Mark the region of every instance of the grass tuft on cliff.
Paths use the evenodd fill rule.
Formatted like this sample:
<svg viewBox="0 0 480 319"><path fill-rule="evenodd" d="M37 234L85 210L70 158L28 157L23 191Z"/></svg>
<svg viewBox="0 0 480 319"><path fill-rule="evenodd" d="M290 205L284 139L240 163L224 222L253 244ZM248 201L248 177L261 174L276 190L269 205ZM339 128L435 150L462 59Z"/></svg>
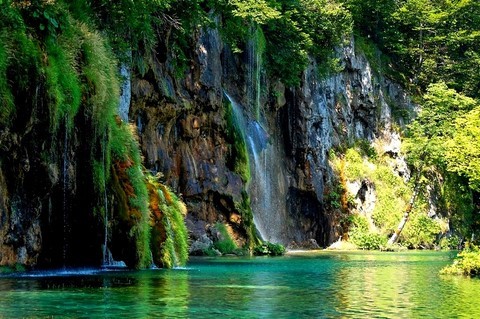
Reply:
<svg viewBox="0 0 480 319"><path fill-rule="evenodd" d="M121 221L128 226L128 237L135 243L136 249L136 268L145 268L150 266L152 262L151 258L150 241L150 211L148 206L149 200L145 176L143 172L139 146L132 129L131 125L122 122L116 117L115 124L110 125L110 145L115 176L120 187L116 187L116 194L122 201L122 207L116 214L115 218Z"/></svg>
<svg viewBox="0 0 480 319"><path fill-rule="evenodd" d="M153 255L153 259L156 264L168 268L179 266L185 266L188 259L188 232L184 221L187 211L185 204L166 186L160 183L158 176L154 176L147 173L147 178L149 194L149 206L151 213L151 248Z"/></svg>
<svg viewBox="0 0 480 319"><path fill-rule="evenodd" d="M221 252L223 254L234 254L238 247L232 237L228 231L227 226L224 224L219 222L215 224L215 229L217 230L219 234L219 238L218 240L214 242L214 248Z"/></svg>
<svg viewBox="0 0 480 319"><path fill-rule="evenodd" d="M227 125L227 141L231 146L229 159L227 161L230 165L230 169L239 175L246 184L249 181L251 177L249 159L247 147L245 139L245 134L239 124L237 119L235 119L235 115L231 103L225 103L225 114Z"/></svg>

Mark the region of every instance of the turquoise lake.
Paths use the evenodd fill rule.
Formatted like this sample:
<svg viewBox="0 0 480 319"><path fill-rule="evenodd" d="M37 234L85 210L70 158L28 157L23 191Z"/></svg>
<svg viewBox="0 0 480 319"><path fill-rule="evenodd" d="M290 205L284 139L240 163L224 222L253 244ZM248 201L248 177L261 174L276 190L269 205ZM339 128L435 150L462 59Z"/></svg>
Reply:
<svg viewBox="0 0 480 319"><path fill-rule="evenodd" d="M480 280L463 277L441 276L437 271L451 262L455 252L424 252L416 251L396 253L364 252L318 252L298 252L282 257L242 257L192 258L186 268L169 270L123 271L77 270L50 272L36 272L0 277L0 318L480 318Z"/></svg>

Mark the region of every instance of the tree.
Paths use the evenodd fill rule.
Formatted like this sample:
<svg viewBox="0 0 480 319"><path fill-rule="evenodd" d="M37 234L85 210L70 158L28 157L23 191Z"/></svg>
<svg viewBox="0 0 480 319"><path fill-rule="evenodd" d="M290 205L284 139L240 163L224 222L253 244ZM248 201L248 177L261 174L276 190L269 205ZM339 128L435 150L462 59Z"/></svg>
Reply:
<svg viewBox="0 0 480 319"><path fill-rule="evenodd" d="M406 145L411 161L418 162L422 156L422 161L427 165L433 165L443 170L446 169L445 155L446 151L446 142L453 137L457 127L455 126L454 119L462 116L477 106L477 102L473 99L458 93L454 90L447 87L446 83L438 83L429 85L427 92L424 96L424 101L421 112L415 121L411 125L407 136Z"/></svg>
<svg viewBox="0 0 480 319"><path fill-rule="evenodd" d="M232 11L233 15L247 21L252 22L259 24L264 24L271 20L280 18L280 12L265 0L231 0L230 3L232 7Z"/></svg>
<svg viewBox="0 0 480 319"><path fill-rule="evenodd" d="M471 188L477 192L480 192L480 112L480 106L477 105L477 107L464 115L457 118L454 124L455 132L450 140L446 141L445 146L445 156L448 170L454 172L467 178Z"/></svg>
<svg viewBox="0 0 480 319"><path fill-rule="evenodd" d="M450 215L455 229L460 230L464 236L475 230L477 217L473 213L479 201L480 179L480 146L478 142L480 138L480 105L476 100L459 93L449 87L444 83L437 83L429 86L424 97L423 107L417 119L411 124L405 143L409 160L411 164L417 167L423 165L426 178L433 173L443 175L442 190L442 197L439 202L445 213Z"/></svg>

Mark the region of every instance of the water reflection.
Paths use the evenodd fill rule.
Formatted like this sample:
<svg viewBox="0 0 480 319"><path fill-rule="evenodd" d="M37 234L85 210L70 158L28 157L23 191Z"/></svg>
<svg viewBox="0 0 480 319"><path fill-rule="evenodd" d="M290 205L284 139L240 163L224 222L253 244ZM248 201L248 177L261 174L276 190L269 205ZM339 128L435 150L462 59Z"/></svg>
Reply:
<svg viewBox="0 0 480 319"><path fill-rule="evenodd" d="M0 278L0 289L1 293L0 306L0 317L12 318L35 317L90 318L98 317L105 318L117 318L122 315L127 315L131 318L176 317L187 317L189 298L189 276L187 271L171 270L158 270L154 271L114 273L101 273L94 275L35 277L7 277Z"/></svg>
<svg viewBox="0 0 480 319"><path fill-rule="evenodd" d="M339 313L352 317L363 316L389 318L416 318L420 317L437 318L467 317L472 318L480 316L480 310L476 306L480 300L480 280L461 277L449 277L443 278L437 273L450 258L444 254L426 253L382 254L371 253L364 256L356 255L349 257L351 262L349 267L342 268L336 273L335 280L340 289L337 290L335 297L337 304L336 308Z"/></svg>
<svg viewBox="0 0 480 319"><path fill-rule="evenodd" d="M437 271L450 262L450 255L443 253L341 253L318 252L277 258L213 258L193 259L188 269L178 270L156 270L136 272L98 272L87 274L52 275L25 277L0 277L0 318L40 317L69 318L209 318L366 318L450 318L455 317L480 318L480 280L460 277L441 277Z"/></svg>

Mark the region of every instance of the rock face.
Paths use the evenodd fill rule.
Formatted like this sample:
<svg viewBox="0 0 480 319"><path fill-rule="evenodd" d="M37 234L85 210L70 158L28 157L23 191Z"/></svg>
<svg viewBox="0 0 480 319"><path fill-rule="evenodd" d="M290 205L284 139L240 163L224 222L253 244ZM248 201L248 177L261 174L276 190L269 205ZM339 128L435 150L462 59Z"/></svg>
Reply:
<svg viewBox="0 0 480 319"><path fill-rule="evenodd" d="M147 168L163 173L165 181L182 195L188 206L188 225L193 240L205 241L208 226L216 222L228 222L240 237L245 236L238 204L242 198L242 191L248 190L259 235L264 239L287 244L307 243L311 238L325 248L342 234L338 214L328 211L324 204L324 195L330 192L336 179L328 161L329 150L359 139L382 140L391 156L398 156L397 137L392 129L393 122L403 125L405 119L394 115L413 111L413 105L401 87L374 72L364 55L355 51L353 40L337 52L345 68L342 72L327 78L320 78L314 60L304 73L300 87L296 89L285 88L262 75L259 83L252 83L250 60L247 55L235 55L223 44L217 31L209 29L201 32L197 38L192 64L180 80L172 74L170 57L165 63L152 62L152 70L144 76L132 79L132 105L129 118L136 122ZM251 181L247 185L236 172L229 161L233 146L228 142L225 104L229 102L225 94L241 108L247 122L254 125L245 125L245 141L250 154ZM253 146L255 124L263 129L268 137L263 147ZM252 113L251 92L259 91L260 117ZM260 177L267 180L268 191L260 189ZM262 89L249 88L258 84Z"/></svg>
<svg viewBox="0 0 480 319"><path fill-rule="evenodd" d="M257 60L253 63L246 49L244 54L234 54L222 43L218 30L208 29L200 32L193 40L191 62L181 76L173 66L173 57L167 52L149 61L150 69L142 76L129 73L128 68L123 68L127 75L124 85L120 112L123 119L135 123L146 169L163 174L163 179L177 194L181 194L188 207L187 223L194 248L191 253L199 253L212 242L212 225L218 222L227 223L239 246L250 240L248 210L245 206L251 204L259 237L294 247L326 247L341 236L340 216L325 205L324 197L333 189L336 179L328 161L329 150L359 138L371 141L382 139L387 153L398 157L398 136L392 132L392 123L403 125L404 119L395 115L414 109L408 97L399 86L373 72L366 58L354 50L354 41L337 52L345 70L328 78L320 78L314 60L304 73L299 89L287 88L267 77ZM0 265L19 263L32 266L95 265L102 259L102 248L106 235L104 217L95 215L108 197L91 186L95 173L91 158L102 161L102 143L89 117L76 116L73 131L61 123L55 135L50 133L49 109L43 84L32 80L24 92L16 92L16 107L22 110L9 128L0 127ZM227 105L237 103L245 124L237 139L242 139L249 157L250 181L235 168L234 143L228 122ZM122 253L135 259L135 250ZM408 173L399 160L398 169ZM368 186L363 197L368 199Z"/></svg>
<svg viewBox="0 0 480 319"><path fill-rule="evenodd" d="M284 132L286 149L290 162L290 172L292 176L288 197L290 212L298 214L299 219L311 216L308 220L313 224L301 223L311 233L320 245L326 246L340 237L342 231L338 215L324 210L323 197L330 192L335 182L334 176L328 161L328 153L331 148L347 145L357 139L363 139L370 142L381 141L391 156L398 159L399 170L407 177L408 171L399 153L399 135L391 129L393 124L404 125L408 119L400 116L394 117L394 113L405 115L412 114L415 110L415 106L400 86L373 71L365 56L355 51L353 38L350 43L337 52L344 67L343 71L326 79L319 79L316 63L312 61L309 67L304 73L301 88L286 92L287 100L286 106L281 110L284 126L289 129Z"/></svg>
<svg viewBox="0 0 480 319"><path fill-rule="evenodd" d="M37 93L32 100L27 99L16 105L25 112L17 116L15 124L9 129L0 128L0 265L10 265L18 263L29 266L57 267L67 264L94 265L101 259L100 241L103 236L101 221L84 211L93 211L94 205L98 202L101 195L96 193L91 186L92 174L89 153L95 149L95 144L90 137L91 128L88 123L76 123L78 128L67 134L62 125L55 136L49 130L48 106L41 98L42 84L38 84Z"/></svg>

